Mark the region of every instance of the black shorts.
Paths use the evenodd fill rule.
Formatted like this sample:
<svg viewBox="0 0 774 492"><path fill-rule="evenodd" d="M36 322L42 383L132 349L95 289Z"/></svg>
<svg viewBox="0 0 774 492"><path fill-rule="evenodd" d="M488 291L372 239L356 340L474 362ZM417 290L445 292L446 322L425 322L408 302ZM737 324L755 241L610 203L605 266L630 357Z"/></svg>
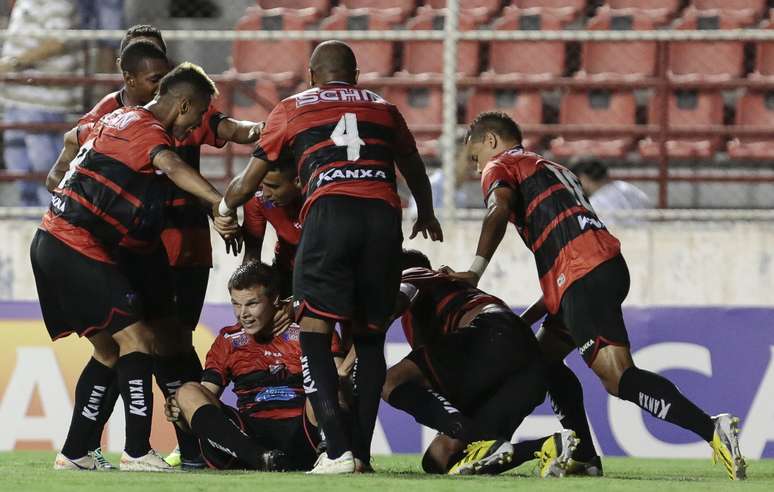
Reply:
<svg viewBox="0 0 774 492"><path fill-rule="evenodd" d="M173 296L178 320L183 328L193 331L198 324L204 304L210 271L209 267L171 267L173 289Z"/></svg>
<svg viewBox="0 0 774 492"><path fill-rule="evenodd" d="M149 254L140 254L123 248L119 248L117 255L119 269L122 271L142 300L143 308L143 318L147 320L154 320L176 316L176 309L174 303L173 292L172 273L168 263L166 252L163 247L159 247Z"/></svg>
<svg viewBox="0 0 774 492"><path fill-rule="evenodd" d="M482 313L475 317L470 325L442 337L438 341L412 351L407 358L416 364L438 392L464 413L468 414L480 405L481 400L496 390L510 374L521 370L540 357L540 351L536 338L528 326L511 311Z"/></svg>
<svg viewBox="0 0 774 492"><path fill-rule="evenodd" d="M225 405L220 406L231 421L261 447L267 450L279 449L287 454L291 470L311 470L317 458L317 448L321 440L317 428L309 422L305 411L300 417L285 419L260 419L241 414L235 408ZM248 467L229 454L213 446L207 440L200 440L202 455L209 466L215 469L244 469Z"/></svg>
<svg viewBox="0 0 774 492"><path fill-rule="evenodd" d="M301 240L296 254L293 281L294 301L297 321L306 316L333 321L355 320L366 324L372 329L384 329L393 311L400 282L400 260L402 237L400 212L382 200L353 198L344 196L323 196L313 204L304 222Z"/></svg>
<svg viewBox="0 0 774 492"><path fill-rule="evenodd" d="M608 345L629 346L629 340L622 313L621 305L628 294L630 283L629 271L623 256L619 255L598 266L581 278L577 280L567 289L562 298L559 311L555 316L561 320L588 366L592 365L599 350Z"/></svg>
<svg viewBox="0 0 774 492"><path fill-rule="evenodd" d="M79 336L89 336L101 330L114 334L140 320L143 312L142 299L122 271L116 265L95 260L83 255L66 245L46 231L39 229L33 239L30 252L31 262L44 322L52 341L76 332Z"/></svg>

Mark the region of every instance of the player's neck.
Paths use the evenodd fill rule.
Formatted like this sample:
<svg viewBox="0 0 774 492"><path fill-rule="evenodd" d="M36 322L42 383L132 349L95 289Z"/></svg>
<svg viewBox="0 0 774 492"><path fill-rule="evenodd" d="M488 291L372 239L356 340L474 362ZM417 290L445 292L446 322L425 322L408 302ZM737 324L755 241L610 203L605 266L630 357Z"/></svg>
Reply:
<svg viewBox="0 0 774 492"><path fill-rule="evenodd" d="M177 110L174 105L164 100L157 97L143 107L148 110L149 110L167 131L171 131L175 120L177 117Z"/></svg>

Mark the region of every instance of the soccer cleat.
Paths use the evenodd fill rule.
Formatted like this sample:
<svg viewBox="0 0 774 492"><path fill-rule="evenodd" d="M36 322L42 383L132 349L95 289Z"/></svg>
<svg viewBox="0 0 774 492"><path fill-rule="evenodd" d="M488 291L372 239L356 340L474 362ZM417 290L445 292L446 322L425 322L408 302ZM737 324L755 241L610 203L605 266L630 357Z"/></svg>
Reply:
<svg viewBox="0 0 774 492"><path fill-rule="evenodd" d="M164 459L169 465L173 467L177 467L182 465L182 459L179 446L177 446L174 450L169 453Z"/></svg>
<svg viewBox="0 0 774 492"><path fill-rule="evenodd" d="M365 473L363 474L376 473L370 462L367 462L358 458L354 458L355 466L355 473Z"/></svg>
<svg viewBox="0 0 774 492"><path fill-rule="evenodd" d="M569 462L565 471L565 475L585 476L594 477L602 477L604 474L600 456L595 456L586 462L573 460L572 458Z"/></svg>
<svg viewBox="0 0 774 492"><path fill-rule="evenodd" d="M116 470L116 467L111 463L107 459L102 453L101 448L97 448L94 450L88 452L92 457L95 463L96 470L103 471L109 471Z"/></svg>
<svg viewBox="0 0 774 492"><path fill-rule="evenodd" d="M539 461L537 472L541 478L554 477L561 477L565 476L572 454L580 440L575 436L575 432L570 430L563 430L563 431L555 433L545 441L540 452L535 454Z"/></svg>
<svg viewBox="0 0 774 492"><path fill-rule="evenodd" d="M53 467L54 470L95 470L95 462L93 457L89 454L77 459L70 459L61 453L57 453Z"/></svg>
<svg viewBox="0 0 774 492"><path fill-rule="evenodd" d="M259 458L260 466L259 471L276 472L286 471L289 469L290 465L288 457L282 450L270 450L262 453Z"/></svg>
<svg viewBox="0 0 774 492"><path fill-rule="evenodd" d="M489 440L485 441L477 441L469 444L464 451L464 456L456 463L452 466L448 472L449 475L465 475L488 474L497 473L506 464L510 463L513 457L513 447L510 442L503 440Z"/></svg>
<svg viewBox="0 0 774 492"><path fill-rule="evenodd" d="M350 451L346 451L339 458L333 459L328 458L327 452L320 454L312 470L305 473L309 474L349 474L355 472L355 463L353 455Z"/></svg>
<svg viewBox="0 0 774 492"><path fill-rule="evenodd" d="M174 470L157 452L152 449L145 455L137 458L133 458L125 452L122 453L119 465L119 469L122 471L135 471L158 472L169 472Z"/></svg>
<svg viewBox="0 0 774 492"><path fill-rule="evenodd" d="M712 418L715 428L712 442L710 444L713 450L713 463L722 462L726 469L729 479L734 480L742 480L746 479L746 463L739 448L738 435L740 431L738 426L739 422L739 418L727 413L716 415Z"/></svg>

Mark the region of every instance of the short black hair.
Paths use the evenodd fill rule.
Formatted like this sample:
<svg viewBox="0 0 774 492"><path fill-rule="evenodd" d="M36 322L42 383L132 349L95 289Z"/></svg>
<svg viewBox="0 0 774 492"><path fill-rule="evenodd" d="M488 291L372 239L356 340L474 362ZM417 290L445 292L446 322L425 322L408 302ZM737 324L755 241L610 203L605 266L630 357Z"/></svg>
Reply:
<svg viewBox="0 0 774 492"><path fill-rule="evenodd" d="M474 139L478 139L484 136L485 132L492 132L502 137L513 139L518 143L522 143L522 133L518 124L507 114L503 112L493 111L487 111L479 114L469 126L465 139L465 144Z"/></svg>
<svg viewBox="0 0 774 492"><path fill-rule="evenodd" d="M277 161L272 161L269 165L267 171L272 172L277 171L287 178L293 180L297 175L297 167L294 159L288 155L281 155Z"/></svg>
<svg viewBox="0 0 774 492"><path fill-rule="evenodd" d="M134 74L138 72L141 64L143 60L150 59L167 61L166 54L155 45L148 41L139 41L129 44L121 53L120 58L120 66L122 71Z"/></svg>
<svg viewBox="0 0 774 492"><path fill-rule="evenodd" d="M431 264L427 256L419 250L413 249L403 249L401 256L401 271L411 268L419 267L431 269Z"/></svg>
<svg viewBox="0 0 774 492"><path fill-rule="evenodd" d="M266 291L267 296L272 297L278 294L278 276L276 271L270 266L264 263L257 261L251 261L239 266L232 274L228 282L228 290L244 290L259 286L263 286Z"/></svg>
<svg viewBox="0 0 774 492"><path fill-rule="evenodd" d="M608 178L608 170L607 166L597 159L592 157L587 157L579 160L570 167L570 169L576 176L580 176L581 174L589 176L591 179L596 181L606 179Z"/></svg>
<svg viewBox="0 0 774 492"><path fill-rule="evenodd" d="M158 40L162 50L166 55L167 48L159 29L151 25L144 24L140 25L135 25L129 28L122 39L120 45L120 52L123 52L133 39L144 37L151 37Z"/></svg>
<svg viewBox="0 0 774 492"><path fill-rule="evenodd" d="M184 62L177 66L161 79L159 86L159 95L163 96L168 93L171 89L180 85L187 85L191 87L198 97L214 97L218 95L217 89L214 83L200 66L194 64L189 62Z"/></svg>

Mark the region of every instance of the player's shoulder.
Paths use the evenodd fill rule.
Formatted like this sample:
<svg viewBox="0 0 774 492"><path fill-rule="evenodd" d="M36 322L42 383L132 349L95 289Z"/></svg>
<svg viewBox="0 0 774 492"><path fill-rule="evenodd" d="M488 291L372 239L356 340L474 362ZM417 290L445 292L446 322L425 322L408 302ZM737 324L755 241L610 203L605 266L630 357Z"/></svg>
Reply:
<svg viewBox="0 0 774 492"><path fill-rule="evenodd" d="M402 281L406 282L410 282L420 280L424 280L439 277L440 273L428 268L420 267L413 267L402 271Z"/></svg>
<svg viewBox="0 0 774 492"><path fill-rule="evenodd" d="M233 325L224 327L220 330L215 342L216 344L227 345L236 348L246 345L249 341L249 335L244 331L239 323Z"/></svg>
<svg viewBox="0 0 774 492"><path fill-rule="evenodd" d="M124 106L123 105L120 94L120 91L116 91L106 95L98 102L95 105L92 109L81 117L78 122L79 125L95 122L105 115L110 113Z"/></svg>

